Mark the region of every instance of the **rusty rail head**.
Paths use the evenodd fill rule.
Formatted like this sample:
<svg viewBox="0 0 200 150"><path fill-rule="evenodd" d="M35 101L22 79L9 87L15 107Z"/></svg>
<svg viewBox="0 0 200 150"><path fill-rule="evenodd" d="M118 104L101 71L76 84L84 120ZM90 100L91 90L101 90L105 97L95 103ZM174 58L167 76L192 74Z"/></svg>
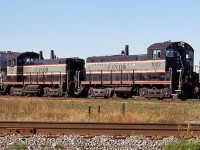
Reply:
<svg viewBox="0 0 200 150"><path fill-rule="evenodd" d="M2 121L4 122L0 122L0 135L15 134L21 134L30 135L35 134L58 135L63 134L67 135L72 134L76 134L90 136L101 135L124 136L139 135L155 137L161 137L174 136L178 137L186 135L192 137L196 137L200 135L200 124L158 124L154 123L150 124L144 123L98 123L92 122L94 123L72 122L24 122Z"/></svg>

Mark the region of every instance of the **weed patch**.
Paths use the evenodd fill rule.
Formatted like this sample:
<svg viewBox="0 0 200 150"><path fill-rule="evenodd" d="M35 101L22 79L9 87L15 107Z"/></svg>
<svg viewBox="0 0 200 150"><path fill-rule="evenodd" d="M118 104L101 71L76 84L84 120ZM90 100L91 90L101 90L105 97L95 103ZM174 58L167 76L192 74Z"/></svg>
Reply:
<svg viewBox="0 0 200 150"><path fill-rule="evenodd" d="M55 100L52 98L44 99L46 98L30 97L19 98L13 97L6 98L0 97L0 120L3 121L53 121L76 122L124 122L147 123L169 123L200 120L200 103L197 101L185 101L184 103L177 100L172 101L168 102L164 101L148 100L141 100L131 99L123 101L121 100L104 100L100 99L90 100L83 100L83 99L72 101L74 100ZM90 105L90 111L88 110Z"/></svg>
<svg viewBox="0 0 200 150"><path fill-rule="evenodd" d="M199 150L200 148L200 142L191 142L182 140L182 141L173 142L169 142L162 148L165 150Z"/></svg>

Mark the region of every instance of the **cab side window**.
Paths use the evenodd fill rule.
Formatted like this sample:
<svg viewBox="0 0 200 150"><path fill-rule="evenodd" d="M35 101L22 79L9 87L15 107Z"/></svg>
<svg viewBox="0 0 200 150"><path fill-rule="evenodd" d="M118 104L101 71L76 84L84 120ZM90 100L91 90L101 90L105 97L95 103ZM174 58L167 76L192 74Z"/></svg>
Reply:
<svg viewBox="0 0 200 150"><path fill-rule="evenodd" d="M161 58L161 50L153 50L153 59L157 59Z"/></svg>
<svg viewBox="0 0 200 150"><path fill-rule="evenodd" d="M7 62L7 66L13 67L17 65L16 60L17 59L12 59L14 60L8 60Z"/></svg>

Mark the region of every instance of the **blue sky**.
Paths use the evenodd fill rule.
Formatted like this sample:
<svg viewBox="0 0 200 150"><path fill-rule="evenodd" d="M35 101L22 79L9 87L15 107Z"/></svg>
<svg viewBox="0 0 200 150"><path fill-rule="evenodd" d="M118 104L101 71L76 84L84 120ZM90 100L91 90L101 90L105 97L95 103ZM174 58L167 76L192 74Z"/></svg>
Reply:
<svg viewBox="0 0 200 150"><path fill-rule="evenodd" d="M168 40L175 41L184 41L190 44L195 50L195 64L199 64L200 56L200 0L195 0L191 1L187 0L180 0L178 1L172 0L91 0L0 0L0 49L5 51L9 50L16 51L38 51L43 50L44 56L48 59L51 48L55 50L55 54L59 57L78 57L85 58L88 56L93 56L117 54L123 49L125 44L130 45L130 54L141 54L145 53L148 46L157 42L163 42Z"/></svg>

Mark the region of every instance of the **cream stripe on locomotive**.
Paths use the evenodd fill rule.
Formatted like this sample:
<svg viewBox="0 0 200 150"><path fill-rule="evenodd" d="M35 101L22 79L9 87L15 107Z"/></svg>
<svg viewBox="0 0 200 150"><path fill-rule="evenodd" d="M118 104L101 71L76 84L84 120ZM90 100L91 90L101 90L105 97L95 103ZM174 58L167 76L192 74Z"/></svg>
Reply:
<svg viewBox="0 0 200 150"><path fill-rule="evenodd" d="M92 72L96 72L100 73L100 71L104 72L106 71L110 73L112 71L122 71L133 72L134 69L134 72L139 72L143 73L150 72L154 73L157 72L165 72L165 68L166 62L165 60L149 60L147 61L135 61L111 62L106 62L90 63L86 63L86 72L88 73Z"/></svg>
<svg viewBox="0 0 200 150"><path fill-rule="evenodd" d="M59 66L57 65L62 66L66 66L66 64L47 64L49 65L45 64L39 64L41 65L36 64L34 65L27 65L23 67L33 67L38 66L36 67L49 66Z"/></svg>
<svg viewBox="0 0 200 150"><path fill-rule="evenodd" d="M31 73L32 74L42 73L49 74L66 74L67 66L66 64L58 64L56 65L38 65L28 66L24 66L23 71L25 76L26 75Z"/></svg>
<svg viewBox="0 0 200 150"><path fill-rule="evenodd" d="M25 66L23 67L21 66L7 67L7 76L13 76L26 75L24 76L29 75L44 75L42 74L49 75L53 75L51 74L56 75L64 75L66 74L67 66L66 64L59 64L53 65L49 64L51 65L35 65ZM23 75L22 73L23 71Z"/></svg>

